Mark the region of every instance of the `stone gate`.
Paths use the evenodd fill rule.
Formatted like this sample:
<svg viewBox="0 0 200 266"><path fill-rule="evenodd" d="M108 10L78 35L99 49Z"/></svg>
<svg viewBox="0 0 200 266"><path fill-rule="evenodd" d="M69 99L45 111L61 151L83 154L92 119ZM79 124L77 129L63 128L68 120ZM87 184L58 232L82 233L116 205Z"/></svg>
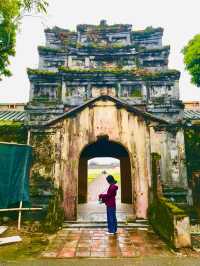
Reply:
<svg viewBox="0 0 200 266"><path fill-rule="evenodd" d="M28 120L31 144L35 147L36 158L32 171L32 183L42 179L52 183L57 187L61 187L63 192L63 205L66 219L74 221L77 217L77 203L87 202L87 161L92 158L110 156L119 159L121 164L122 202L131 203L136 217L141 218L147 218L147 210L152 197L151 153L157 153L161 155L160 170L162 187L177 187L187 189L187 178L185 164L184 133L181 125L183 110L183 105L179 98L179 92L178 83L180 75L179 71L168 69L169 46L162 46L162 39L163 29L149 27L142 31L132 31L131 25L125 24L107 25L106 21L101 21L100 25L78 25L76 33L56 27L45 30L46 38L46 46L38 48L40 58L39 69L29 69L28 73L31 84L30 101L27 106Z"/></svg>

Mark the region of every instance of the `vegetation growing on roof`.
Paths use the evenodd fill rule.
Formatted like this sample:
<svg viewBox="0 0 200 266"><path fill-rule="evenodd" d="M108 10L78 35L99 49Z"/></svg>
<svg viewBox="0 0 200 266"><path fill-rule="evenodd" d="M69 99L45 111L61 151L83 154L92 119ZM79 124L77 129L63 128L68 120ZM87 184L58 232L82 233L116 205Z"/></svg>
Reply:
<svg viewBox="0 0 200 266"><path fill-rule="evenodd" d="M111 44L113 43L103 43L92 41L93 42L89 42L86 46L85 44L77 43L76 49L77 48L93 52L93 51L98 50L101 52L104 51L114 52L120 50L126 50L135 49L138 47L135 45L126 45L119 43Z"/></svg>
<svg viewBox="0 0 200 266"><path fill-rule="evenodd" d="M167 77L170 78L174 78L179 79L180 75L180 71L171 69L170 70L156 71L151 71L144 76L144 79L147 80L163 79Z"/></svg>
<svg viewBox="0 0 200 266"><path fill-rule="evenodd" d="M166 45L166 46L159 47L149 48L141 47L139 48L139 52L146 53L156 52L169 51L170 49L170 45Z"/></svg>
<svg viewBox="0 0 200 266"><path fill-rule="evenodd" d="M67 34L74 33L76 32L73 32L67 29L61 28L57 26L52 27L54 28L47 28L43 31L48 32L63 33Z"/></svg>
<svg viewBox="0 0 200 266"><path fill-rule="evenodd" d="M80 73L81 74L111 74L115 76L119 76L128 75L134 77L139 77L144 80L147 81L164 79L168 78L179 79L181 73L177 70L173 70L155 71L151 71L146 69L134 68L130 70L124 70L120 68L122 67L95 69L96 68L90 69L73 69L62 66L58 68L60 72L67 73L76 74ZM55 76L60 74L59 73L59 72L55 72L46 70L36 69L28 69L27 71L29 76L30 75Z"/></svg>
<svg viewBox="0 0 200 266"><path fill-rule="evenodd" d="M55 48L44 46L38 46L38 51L44 52L57 53L61 53L64 51L61 49Z"/></svg>
<svg viewBox="0 0 200 266"><path fill-rule="evenodd" d="M181 73L177 70L173 70L155 71L150 71L150 70L134 68L130 70L123 70L120 68L116 68L104 69L106 68L100 69L75 69L67 68L63 66L62 66L58 69L61 71L67 73L92 73L96 74L101 73L117 75L125 75L127 74L135 76L139 76L145 80L149 80L160 79L168 77L172 77L179 78L180 74Z"/></svg>
<svg viewBox="0 0 200 266"><path fill-rule="evenodd" d="M39 69L35 69L27 68L27 71L28 75L40 75L53 76L57 74L57 72L53 71Z"/></svg>
<svg viewBox="0 0 200 266"><path fill-rule="evenodd" d="M107 25L106 23L102 23L98 25L95 25L81 24L77 26L77 31L84 32L100 32L107 31L111 33L127 31L133 26L129 24L119 24Z"/></svg>
<svg viewBox="0 0 200 266"><path fill-rule="evenodd" d="M157 33L158 32L163 33L163 28L159 27L157 28L153 28L151 25L150 27L146 27L144 30L134 31L132 32L132 36L135 38L142 38L149 37L153 34Z"/></svg>

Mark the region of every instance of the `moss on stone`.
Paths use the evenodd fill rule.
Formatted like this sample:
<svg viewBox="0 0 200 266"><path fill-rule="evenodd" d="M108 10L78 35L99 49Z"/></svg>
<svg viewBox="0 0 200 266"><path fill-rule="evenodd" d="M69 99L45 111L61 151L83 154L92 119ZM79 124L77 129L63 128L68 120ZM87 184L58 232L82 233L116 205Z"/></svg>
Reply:
<svg viewBox="0 0 200 266"><path fill-rule="evenodd" d="M44 175L47 176L51 176L52 166L54 162L54 148L51 139L50 135L45 133L36 133L32 135L31 143L33 146L33 164L34 164L33 168L33 172L37 172L42 167L44 170Z"/></svg>
<svg viewBox="0 0 200 266"><path fill-rule="evenodd" d="M181 209L168 199L164 197L160 197L162 198L159 198L160 204L164 205L162 206L166 205L164 206L169 210L171 214L176 215L181 215L186 216L186 212L185 214L184 210Z"/></svg>
<svg viewBox="0 0 200 266"><path fill-rule="evenodd" d="M130 96L133 97L142 97L142 93L141 89L135 89L131 92Z"/></svg>
<svg viewBox="0 0 200 266"><path fill-rule="evenodd" d="M0 260L1 260L0 264L3 265L13 264L20 265L25 264L19 262L26 259L32 260L38 258L45 249L48 243L49 243L48 236L48 235L41 233L31 233L27 228L27 226L22 226L20 232L12 225L14 224L8 224L10 225L8 229L1 237L7 237L15 235L19 235L22 237L22 241L14 244L1 246L0 251ZM26 265L30 264L27 261Z"/></svg>
<svg viewBox="0 0 200 266"><path fill-rule="evenodd" d="M159 71L155 71L145 70L147 69L134 68L130 70L123 70L120 68L112 68L108 69L104 68L100 69L75 69L67 68L63 66L59 67L59 69L61 72L75 74L79 74L83 73L88 74L111 74L115 76L120 76L127 75L141 77L141 79L142 79L146 81L151 80L156 80L170 78L174 78L178 79L180 75L180 72L177 70L169 70Z"/></svg>
<svg viewBox="0 0 200 266"><path fill-rule="evenodd" d="M55 48L44 46L38 46L38 51L48 53L63 53L63 51L64 50Z"/></svg>
<svg viewBox="0 0 200 266"><path fill-rule="evenodd" d="M161 159L161 155L157 153L151 153L153 160L160 160Z"/></svg>
<svg viewBox="0 0 200 266"><path fill-rule="evenodd" d="M24 125L24 124L20 122L6 121L0 121L0 142L9 142L22 144L26 144L27 142L27 129Z"/></svg>
<svg viewBox="0 0 200 266"><path fill-rule="evenodd" d="M145 53L150 54L148 53L153 53L167 51L167 53L170 49L170 46L168 45L160 47L155 47L151 48L141 47L139 48L139 52Z"/></svg>
<svg viewBox="0 0 200 266"><path fill-rule="evenodd" d="M49 76L53 76L57 74L57 72L53 71L46 70L36 69L32 69L28 68L27 71L28 75L42 75Z"/></svg>
<svg viewBox="0 0 200 266"><path fill-rule="evenodd" d="M58 229L62 228L62 226L64 219L64 211L62 205L63 200L63 196L62 189L57 189L55 188L53 193L53 197L50 199L47 211L47 215L43 221L42 222L42 230L48 233L53 233L57 231Z"/></svg>
<svg viewBox="0 0 200 266"><path fill-rule="evenodd" d="M182 218L187 216L187 215L184 210L181 209L174 204L174 203L167 199L163 197L159 197L159 198L154 199L153 203L150 206L148 210L148 214L149 220L154 230L163 238L167 241L170 246L175 247L174 243L176 234L175 229L174 218L176 215L176 220L182 219Z"/></svg>
<svg viewBox="0 0 200 266"><path fill-rule="evenodd" d="M55 158L54 151L54 147L51 140L51 136L49 134L40 132L41 133L32 133L31 136L31 143L33 147L33 163L30 180L30 192L32 197L34 197L42 195L47 195L52 194L53 184L53 166Z"/></svg>
<svg viewBox="0 0 200 266"><path fill-rule="evenodd" d="M146 27L144 30L134 31L132 33L133 39L136 38L136 39L140 39L147 38L156 33L161 33L162 35L163 31L163 28L159 27L157 28L153 28L151 25L150 27Z"/></svg>
<svg viewBox="0 0 200 266"><path fill-rule="evenodd" d="M78 43L76 47L82 51L89 52L98 52L111 53L115 53L119 51L130 51L132 49L137 49L137 45L127 45L116 43L111 43L107 44L96 42L93 41L86 45L84 44Z"/></svg>

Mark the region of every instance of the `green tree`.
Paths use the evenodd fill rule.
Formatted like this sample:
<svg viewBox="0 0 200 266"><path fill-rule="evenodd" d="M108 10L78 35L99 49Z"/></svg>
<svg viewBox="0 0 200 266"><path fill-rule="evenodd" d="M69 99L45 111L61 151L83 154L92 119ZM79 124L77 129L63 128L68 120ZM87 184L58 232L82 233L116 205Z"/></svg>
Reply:
<svg viewBox="0 0 200 266"><path fill-rule="evenodd" d="M200 87L200 34L198 34L194 36L192 40L189 41L187 45L183 48L182 52L184 56L184 62L186 66L186 68L192 77L191 82L199 87Z"/></svg>
<svg viewBox="0 0 200 266"><path fill-rule="evenodd" d="M0 0L0 80L4 76L10 76L11 74L9 67L10 62L9 60L10 56L15 56L16 39L16 35L18 30L20 26L20 22L23 16L28 12L46 13L48 4L46 0Z"/></svg>

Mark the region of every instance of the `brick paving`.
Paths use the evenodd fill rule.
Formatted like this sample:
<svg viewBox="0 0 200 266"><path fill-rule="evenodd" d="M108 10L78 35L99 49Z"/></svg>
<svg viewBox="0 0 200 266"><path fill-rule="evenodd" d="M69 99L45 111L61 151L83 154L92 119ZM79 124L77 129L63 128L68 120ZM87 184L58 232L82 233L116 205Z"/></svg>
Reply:
<svg viewBox="0 0 200 266"><path fill-rule="evenodd" d="M90 229L84 228L76 229L78 228L66 228L59 231L51 241L46 250L42 255L42 257L47 259L54 258L70 259L87 258L124 258L151 257L172 257L189 256L200 257L200 235L192 235L193 249L188 248L180 250L176 252L171 250L150 228L119 228L118 233L114 236L110 236L106 234L107 230L103 228L94 228ZM98 194L107 190L108 185L105 180L105 176L99 176L89 185L88 194L88 198L89 202L86 204L79 204L78 209L78 220L81 221L101 222L106 220L106 209L104 204L100 205L97 202ZM117 199L117 215L118 221L122 221L126 220L126 215L129 215L133 213L132 206L131 204L122 204L120 197L120 183Z"/></svg>
<svg viewBox="0 0 200 266"><path fill-rule="evenodd" d="M128 229L124 228L120 228L115 236L111 236L106 234L107 229L97 229L93 230L89 229L66 229L60 230L42 255L43 258L92 258L96 257L101 258L106 258L121 257L123 258L143 256L168 256L172 255L166 244L154 233L150 230Z"/></svg>

